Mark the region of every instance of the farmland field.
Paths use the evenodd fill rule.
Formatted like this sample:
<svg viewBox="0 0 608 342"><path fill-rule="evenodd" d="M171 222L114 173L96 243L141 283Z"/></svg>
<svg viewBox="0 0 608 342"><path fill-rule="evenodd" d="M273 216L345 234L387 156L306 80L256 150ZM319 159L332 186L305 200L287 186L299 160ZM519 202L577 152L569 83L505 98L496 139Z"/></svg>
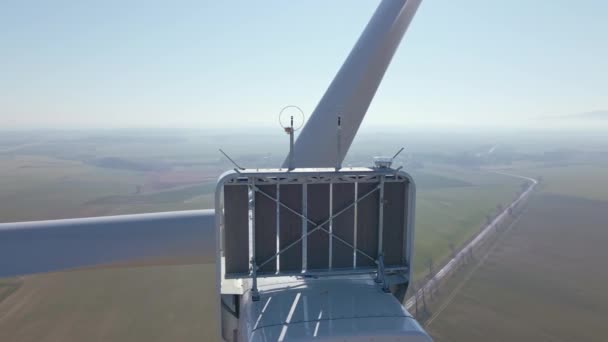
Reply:
<svg viewBox="0 0 608 342"><path fill-rule="evenodd" d="M506 205L516 198L522 183L521 179L480 171L437 168L437 172L444 173L471 185L454 187L450 186L442 187L420 188L417 194L416 211L416 227L414 267L415 277L420 279L428 271L427 266L430 259L437 265L451 254L450 243L457 248L472 236L476 234L487 220L487 216L495 214L499 205ZM417 179L414 172L414 179Z"/></svg>
<svg viewBox="0 0 608 342"><path fill-rule="evenodd" d="M606 217L608 209L608 176L603 166L580 165L559 167L522 169L518 172L542 177L542 182L537 194L532 197L526 211L510 232L502 237L481 267L466 281L457 276L448 286L435 309L443 311L430 313L436 315L427 327L437 341L485 341L492 335L492 340L603 341L608 334L608 329L605 323L608 318L608 274L605 270L605 262L608 258L605 245L608 240L608 227Z"/></svg>
<svg viewBox="0 0 608 342"><path fill-rule="evenodd" d="M605 182L608 181L608 164L576 164L572 165L553 167L541 167L523 168L515 171L533 177L542 176L542 190L547 193L570 196L599 200L608 200L608 187Z"/></svg>
<svg viewBox="0 0 608 342"><path fill-rule="evenodd" d="M214 265L192 265L188 266L174 266L104 269L46 274L24 278L20 290L0 303L0 341L173 341L204 341L216 326L215 301Z"/></svg>
<svg viewBox="0 0 608 342"><path fill-rule="evenodd" d="M67 139L63 134L38 144L6 144L0 156L0 198L3 204L0 208L0 218L2 222L210 208L212 203L215 180L221 171L233 167L212 150L216 139L192 132L179 139L151 134L132 137L117 135L78 136ZM215 323L213 296L213 267L209 265L193 265L84 270L28 276L12 282L0 304L0 340L22 341L55 340L59 341L100 340L130 341L203 340ZM522 180L485 171L474 167L429 162L410 170L417 184L416 234L414 266L416 278L422 278L426 273L429 260L439 265L451 252L451 245L457 247L476 233L488 218L496 213L498 206L508 204L521 189ZM244 165L277 166L282 160L282 151L268 146L263 138L258 141L259 150L271 152L251 155L233 141L222 142L222 146ZM353 155L366 155L350 160L355 165L369 165L370 154L354 150Z"/></svg>

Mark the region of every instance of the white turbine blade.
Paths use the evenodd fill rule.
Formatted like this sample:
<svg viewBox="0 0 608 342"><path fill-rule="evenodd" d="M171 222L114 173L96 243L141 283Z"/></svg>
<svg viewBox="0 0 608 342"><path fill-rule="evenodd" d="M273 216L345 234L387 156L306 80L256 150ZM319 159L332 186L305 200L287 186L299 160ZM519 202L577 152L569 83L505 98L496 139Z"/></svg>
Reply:
<svg viewBox="0 0 608 342"><path fill-rule="evenodd" d="M397 48L419 5L422 0L383 0L379 6L357 42L298 137L294 149L295 167L332 167L342 162L352 142L370 104L386 70ZM341 115L340 152L338 156L337 139L337 115ZM288 159L282 166L287 167Z"/></svg>
<svg viewBox="0 0 608 342"><path fill-rule="evenodd" d="M216 253L215 238L215 221L214 210L200 210L160 213L75 219L10 223L0 224L0 277L20 275L110 264L153 264L191 262L214 262Z"/></svg>

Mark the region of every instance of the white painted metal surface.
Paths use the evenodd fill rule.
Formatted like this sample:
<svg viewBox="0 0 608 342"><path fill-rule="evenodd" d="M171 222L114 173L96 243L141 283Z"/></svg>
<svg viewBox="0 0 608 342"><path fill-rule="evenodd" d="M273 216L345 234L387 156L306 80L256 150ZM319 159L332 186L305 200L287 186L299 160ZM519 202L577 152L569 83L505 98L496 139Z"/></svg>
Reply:
<svg viewBox="0 0 608 342"><path fill-rule="evenodd" d="M370 275L316 279L288 277L261 279L259 285L260 301L252 302L247 295L243 296L240 325L240 341L272 341L295 340L306 341L311 340L334 341L431 341L429 337L415 320L392 294L383 292Z"/></svg>
<svg viewBox="0 0 608 342"><path fill-rule="evenodd" d="M299 136L294 147L295 167L332 167L342 162L352 142L393 56L403 36L419 7L421 0L384 0L380 4L364 31L304 127ZM340 143L339 154L336 142L338 133L337 116L341 117ZM282 166L287 167L288 159Z"/></svg>

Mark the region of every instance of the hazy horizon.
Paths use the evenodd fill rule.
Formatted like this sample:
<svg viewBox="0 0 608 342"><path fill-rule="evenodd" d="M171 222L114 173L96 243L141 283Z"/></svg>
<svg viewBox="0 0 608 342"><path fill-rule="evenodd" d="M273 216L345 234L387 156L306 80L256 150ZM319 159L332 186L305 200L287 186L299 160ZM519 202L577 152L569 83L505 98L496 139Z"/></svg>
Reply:
<svg viewBox="0 0 608 342"><path fill-rule="evenodd" d="M572 115L543 117L522 121L495 123L462 121L458 122L396 122L378 123L366 118L360 127L358 133L363 135L370 134L399 132L404 133L412 132L427 133L441 132L454 133L461 133L485 131L491 133L499 132L508 133L526 132L531 133L586 133L605 132L608 127L608 115L604 118L583 118L578 115L587 113L579 113ZM88 132L105 131L110 132L133 131L151 132L176 131L194 131L220 133L275 133L279 135L284 133L274 118L270 118L265 122L244 122L232 123L208 122L195 125L189 124L142 125L138 124L125 124L121 123L104 125L69 124L55 125L35 124L11 126L7 125L0 126L0 132L28 132L45 131ZM299 132L295 132L297 137Z"/></svg>

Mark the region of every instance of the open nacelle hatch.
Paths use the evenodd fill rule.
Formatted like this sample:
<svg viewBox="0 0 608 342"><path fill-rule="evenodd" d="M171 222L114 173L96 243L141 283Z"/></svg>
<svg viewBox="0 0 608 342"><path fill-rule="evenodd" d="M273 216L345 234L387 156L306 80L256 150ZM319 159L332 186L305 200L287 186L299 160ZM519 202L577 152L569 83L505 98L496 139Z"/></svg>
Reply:
<svg viewBox="0 0 608 342"><path fill-rule="evenodd" d="M261 277L292 276L324 277L351 274L373 273L384 289L402 298L409 282L411 269L415 188L411 178L406 172L385 168L346 168L338 171L334 169L252 169L229 171L219 179L216 194L216 216L219 236L218 243L221 294L242 294L250 288L255 301L257 279Z"/></svg>

